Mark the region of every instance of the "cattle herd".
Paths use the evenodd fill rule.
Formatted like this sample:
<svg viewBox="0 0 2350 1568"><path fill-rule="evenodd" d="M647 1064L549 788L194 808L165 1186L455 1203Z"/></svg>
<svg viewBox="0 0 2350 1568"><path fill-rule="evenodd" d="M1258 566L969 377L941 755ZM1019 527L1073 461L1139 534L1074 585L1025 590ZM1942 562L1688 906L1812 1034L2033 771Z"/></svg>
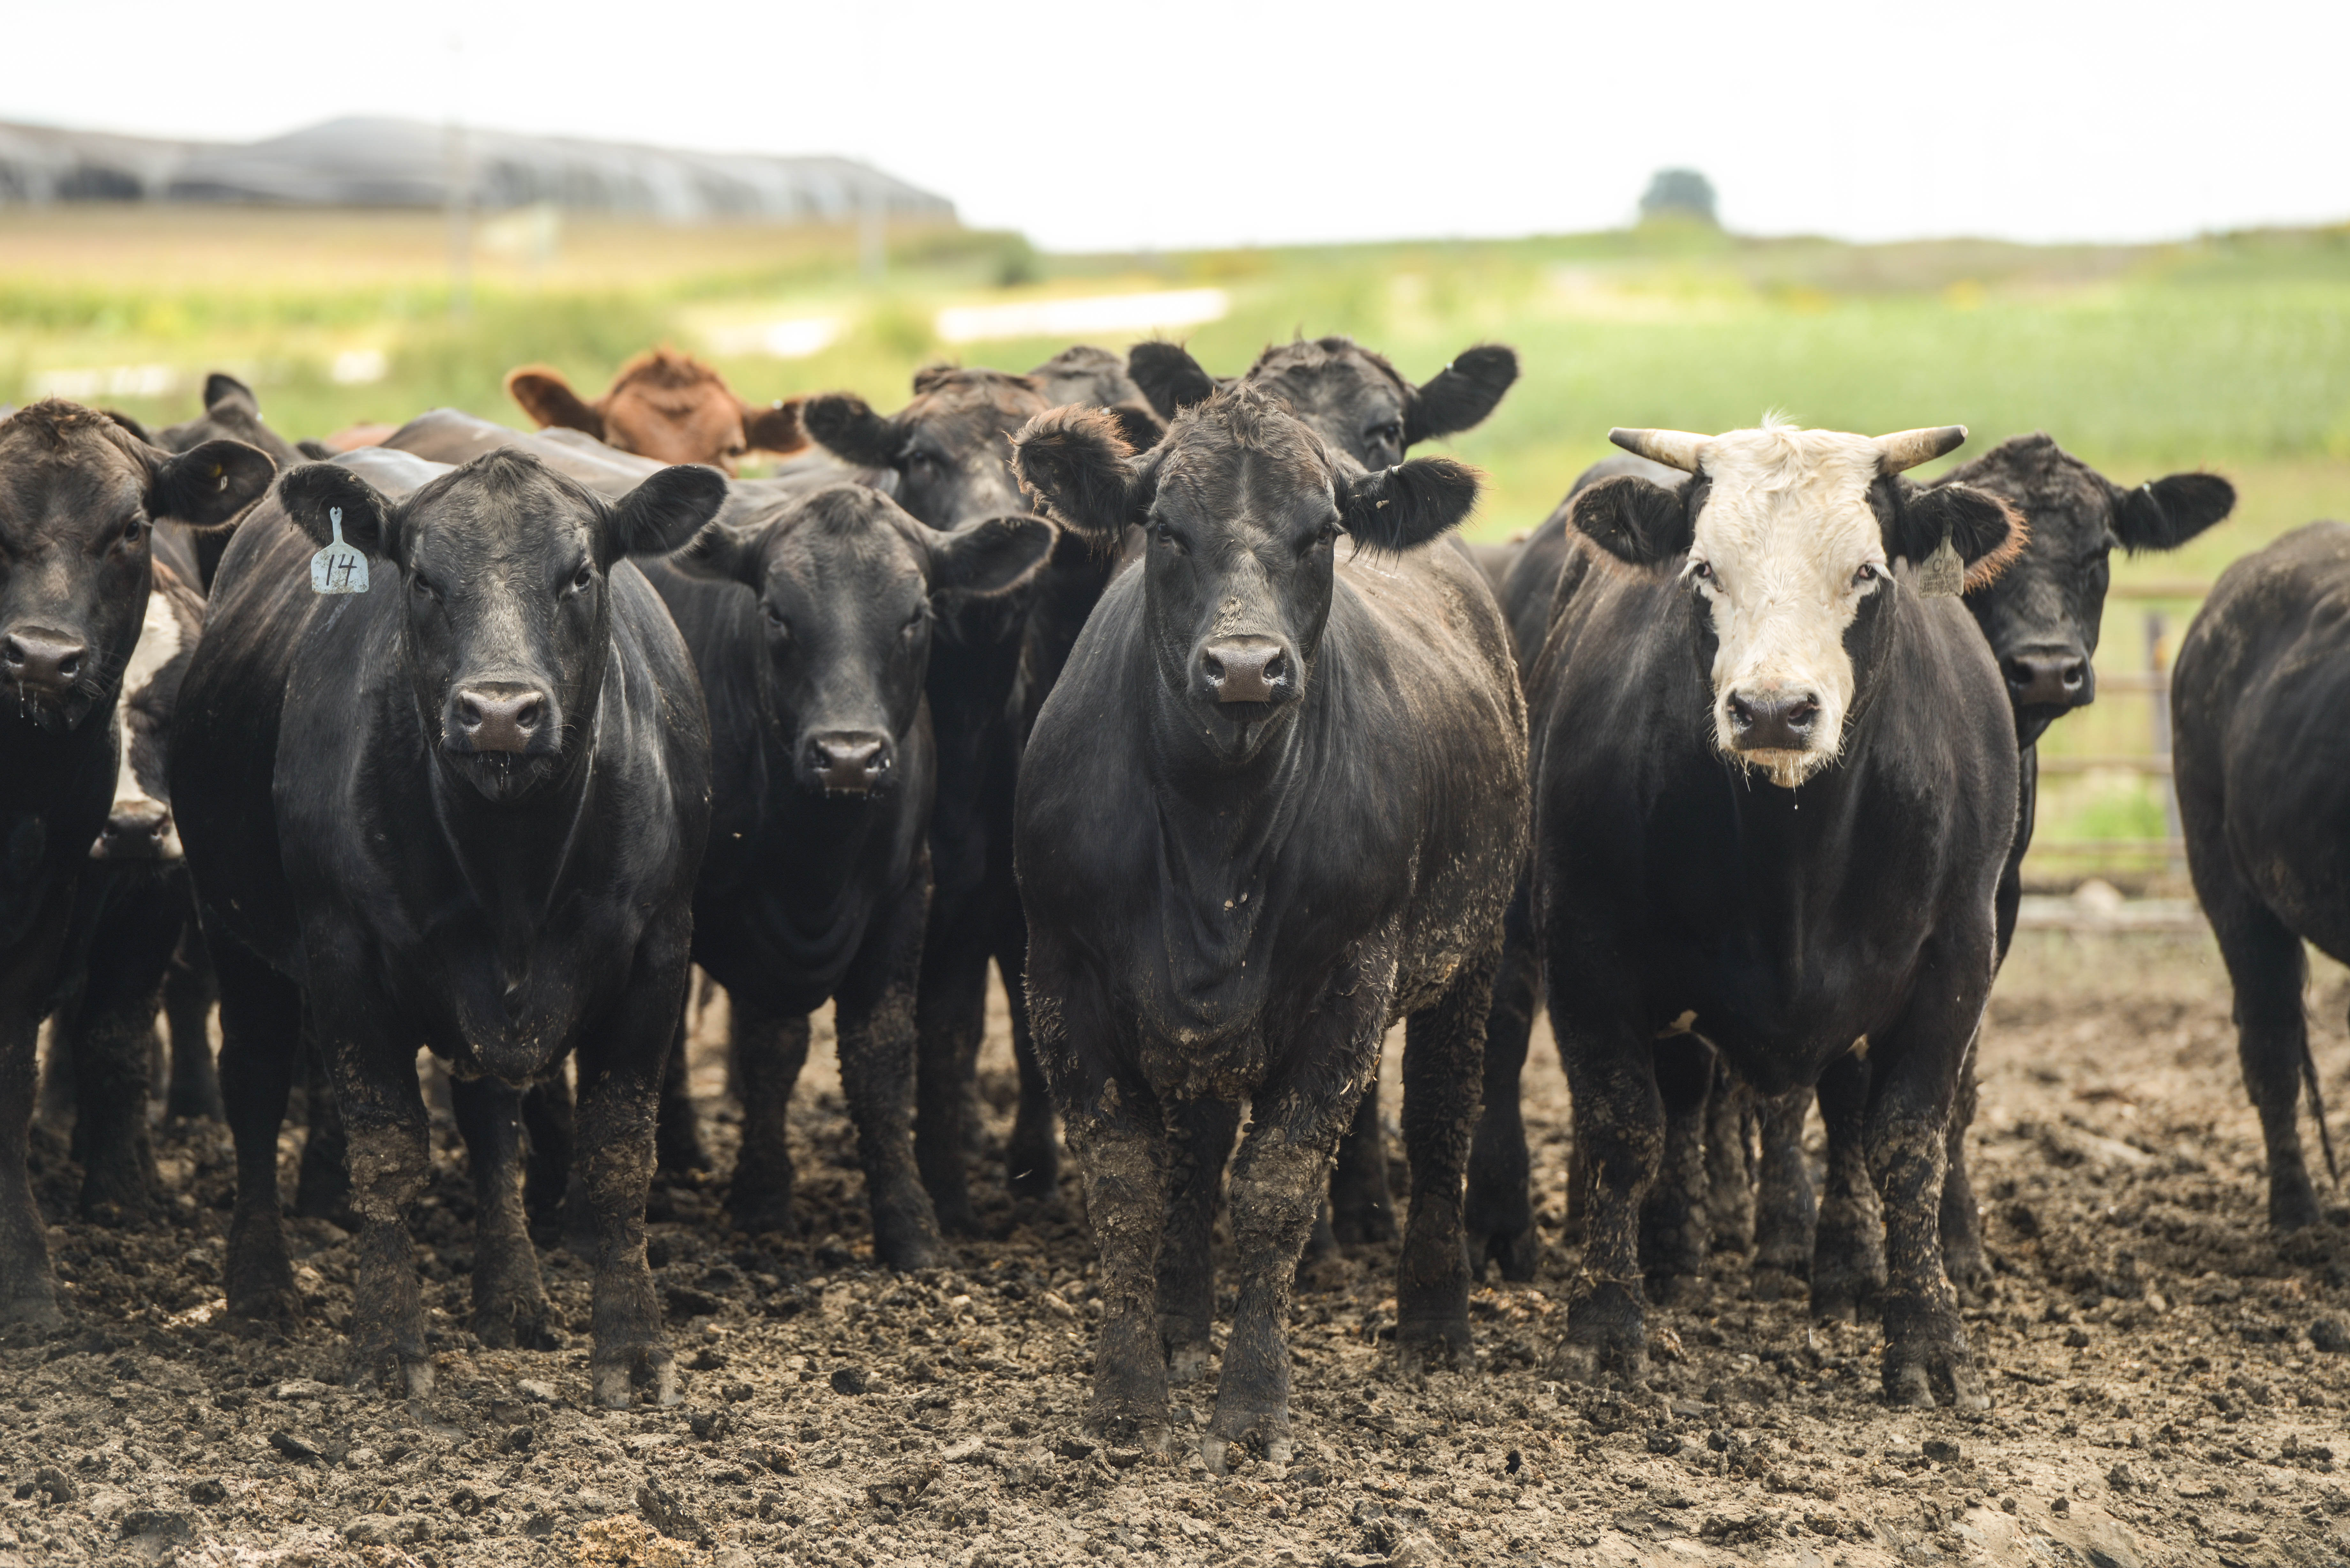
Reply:
<svg viewBox="0 0 2350 1568"><path fill-rule="evenodd" d="M296 1204L358 1226L350 1376L414 1395L433 1378L406 1216L431 1168L419 1046L438 1060L478 1196L472 1329L490 1347L554 1343L534 1223L591 1265L594 1393L608 1407L678 1399L643 1230L655 1170L707 1167L681 1066L690 993L724 987L743 1131L725 1203L746 1232L795 1230L785 1113L827 1002L881 1266L922 1270L975 1222L966 1165L990 962L1009 993L1021 1096L1003 1178L1015 1193L1052 1191L1065 1128L1103 1282L1090 1427L1123 1445L1167 1446L1170 1391L1211 1360L1211 1225L1224 1205L1236 1292L1202 1457L1292 1449L1286 1317L1306 1250L1399 1238L1395 1353L1406 1367L1468 1358L1472 1281L1532 1276L1537 1249L1518 1085L1536 1008L1546 1004L1575 1100L1572 1223L1583 1241L1558 1358L1580 1380L1641 1380L1647 1309L1700 1272L1709 1245L1752 1246L1759 1281L1829 1315L1881 1315L1885 1395L1898 1404L1988 1406L1957 1303L1988 1274L1965 1160L1979 1023L2015 927L2043 732L2087 701L2111 550L2170 550L2230 514L2230 485L2199 472L2122 488L2034 433L1920 483L1967 431L1626 431L1542 526L1507 547L1461 543L1481 476L1414 447L1482 421L1519 374L1512 349L1474 347L1422 385L1346 337L1282 344L1226 379L1170 343L1068 350L1027 374L931 368L894 414L839 393L753 408L683 356L647 355L593 402L538 366L508 378L537 434L440 410L342 450L279 437L238 381L213 377L201 418L167 430L52 399L0 424L0 1325L62 1322L26 1163L44 1021L93 1221L151 1222L161 1193L147 1129L161 1012L171 1114L226 1116L238 1157L224 1293L232 1314L274 1320L300 1311L279 1210L278 1128L298 1080L314 1106ZM2316 524L2241 562L2223 577L2177 660L2177 782L2195 880L2235 984L2242 1069L2268 1144L2272 1225L2320 1219L2298 1132L2302 1088L2317 1091L2303 1014L2303 940L2350 961L2350 528ZM1408 1194L1399 1233L1376 1105L1381 1041L1400 1022ZM1826 1129L1825 1185L1814 1192L1801 1135L1814 1096Z"/></svg>

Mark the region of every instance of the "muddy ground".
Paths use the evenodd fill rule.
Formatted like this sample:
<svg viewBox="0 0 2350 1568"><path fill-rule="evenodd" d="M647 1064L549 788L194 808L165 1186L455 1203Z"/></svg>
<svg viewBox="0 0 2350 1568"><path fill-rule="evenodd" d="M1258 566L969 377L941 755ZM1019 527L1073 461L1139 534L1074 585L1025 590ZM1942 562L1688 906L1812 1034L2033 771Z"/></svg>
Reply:
<svg viewBox="0 0 2350 1568"><path fill-rule="evenodd" d="M311 1315L292 1336L242 1334L215 1312L233 1168L224 1130L164 1129L161 1152L182 1196L171 1228L120 1234L66 1220L50 1231L74 1324L62 1339L0 1344L0 1568L81 1563L685 1565L940 1563L969 1568L1109 1561L1262 1565L1611 1563L2350 1563L2350 1230L2281 1252L2266 1237L2256 1126L2237 1082L2224 982L2201 936L2025 934L1992 1004L1975 1152L1997 1282L1970 1323L1998 1400L1986 1417L1891 1409L1880 1402L1871 1328L1810 1326L1801 1306L1752 1301L1742 1261L1722 1259L1693 1303L1652 1315L1660 1365L1646 1394L1563 1386L1551 1371L1573 1252L1556 1241L1568 1145L1565 1085L1544 1034L1527 1078L1547 1251L1538 1282L1479 1290L1476 1369L1404 1378L1390 1365L1391 1249L1311 1266L1293 1324L1299 1453L1288 1467L1241 1463L1231 1476L1098 1449L1078 1433L1090 1358L1094 1257L1073 1199L1014 1207L990 1169L983 1202L989 1239L959 1244L957 1266L910 1279L876 1272L826 1036L797 1106L802 1238L731 1235L705 1187L657 1192L652 1249L686 1382L682 1408L608 1414L589 1407L584 1332L554 1353L483 1352L467 1334L470 1193L446 1128L434 1187L417 1220L441 1361L439 1394L410 1405L336 1386L353 1264L348 1238L327 1221L299 1222L294 1247ZM2330 968L2315 982L2316 1048L2343 1105L2350 981ZM550 1252L550 1291L575 1326L588 1317L585 1271ZM983 1083L1000 1136L1013 1088L999 1011ZM69 1215L73 1176L50 1142L36 1181L51 1214ZM704 1051L696 1074L723 1151L723 1066Z"/></svg>

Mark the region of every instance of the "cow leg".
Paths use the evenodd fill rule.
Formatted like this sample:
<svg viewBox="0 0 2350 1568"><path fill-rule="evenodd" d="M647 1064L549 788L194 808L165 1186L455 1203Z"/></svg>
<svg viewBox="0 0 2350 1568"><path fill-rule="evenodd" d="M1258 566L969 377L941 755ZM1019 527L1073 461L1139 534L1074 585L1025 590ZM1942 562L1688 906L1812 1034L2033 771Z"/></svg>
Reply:
<svg viewBox="0 0 2350 1568"><path fill-rule="evenodd" d="M24 1324L44 1333L62 1326L46 1241L46 1228L32 1191L27 1164L29 1137L37 1085L38 1028L63 948L69 889L54 892L28 927L27 940L7 953L5 967L0 967L0 1326Z"/></svg>
<svg viewBox="0 0 2350 1568"><path fill-rule="evenodd" d="M1528 890L1522 887L1506 917L1503 945L1484 1035L1482 1116L1471 1145L1463 1220L1471 1275L1482 1279L1490 1264L1497 1263L1505 1281L1531 1281L1538 1264L1539 1246L1532 1207L1530 1160L1521 1107L1521 1080L1540 995L1540 965L1532 936Z"/></svg>
<svg viewBox="0 0 2350 1568"><path fill-rule="evenodd" d="M1882 1204L1886 1283L1880 1294L1886 1341L1882 1365L1883 1386L1893 1403L1930 1407L1939 1395L1960 1409L1986 1410L1991 1402L1976 1366L1941 1256L1939 1215L1949 1125L1967 1049L1978 1025L1996 961L1991 932L1986 928L1973 942L1964 931L1948 934L1928 948L1905 1014L1882 1038L1872 1037L1866 1073L1865 1133L1867 1163ZM1841 1064L1823 1079L1823 1106L1846 1093L1852 1072ZM1827 1078L1841 1079L1832 1097Z"/></svg>
<svg viewBox="0 0 2350 1568"><path fill-rule="evenodd" d="M653 1173L656 1130L665 1064L681 1034L688 970L684 940L676 940L673 962L643 962L624 1002L604 1027L583 1037L576 1054L577 1085L574 1198L591 1235L592 1317L591 1381L598 1404L608 1408L627 1408L638 1386L652 1405L673 1406L681 1402L672 1354L667 1345L645 1246L645 1210ZM741 1016L743 999L739 992L729 992L736 1018Z"/></svg>
<svg viewBox="0 0 2350 1568"><path fill-rule="evenodd" d="M2241 1071L2262 1127L2267 1155L2269 1224L2279 1236L2318 1223L2322 1214L2308 1168L2299 1126L2299 1104L2310 1058L2303 996L2307 964L2301 940L2240 884L2231 866L2211 868L2198 883L2232 982Z"/></svg>
<svg viewBox="0 0 2350 1568"><path fill-rule="evenodd" d="M1211 1250L1212 1220L1239 1121L1239 1106L1226 1102L1200 1100L1174 1106L1167 1116L1170 1193L1156 1268L1158 1324L1170 1382L1190 1384L1203 1372L1210 1354L1214 1303L1214 1278Z"/></svg>
<svg viewBox="0 0 2350 1568"><path fill-rule="evenodd" d="M1853 1322L1886 1284L1885 1219L1870 1168L1866 1127L1873 1073L1870 1061L1855 1051L1834 1062L1821 1077L1817 1094L1825 1131L1826 1175L1816 1226L1811 1272L1811 1310L1814 1317Z"/></svg>
<svg viewBox="0 0 2350 1568"><path fill-rule="evenodd" d="M691 1092L688 1038L682 1026L683 1012L681 1009L681 1026L675 1033L672 1047L665 1058L661 1075L657 1131L658 1169L664 1178L676 1178L712 1168L702 1138L699 1117ZM736 1000L730 994L730 1005Z"/></svg>
<svg viewBox="0 0 2350 1568"><path fill-rule="evenodd" d="M730 1044L739 1072L744 1116L739 1156L726 1199L727 1211L746 1232L797 1235L794 1207L795 1170L787 1146L787 1121L790 1101L809 1051L810 1027L806 1014L784 1015L764 1010L740 989L730 992Z"/></svg>
<svg viewBox="0 0 2350 1568"><path fill-rule="evenodd" d="M933 930L926 942L916 1005L917 1036L916 1106L913 1139L917 1166L942 1230L954 1234L973 1234L978 1228L968 1183L971 1089L977 1056L984 1034L988 953L968 921L955 920L953 929Z"/></svg>
<svg viewBox="0 0 2350 1568"><path fill-rule="evenodd" d="M164 979L163 1005L170 1037L171 1064L166 1116L174 1119L224 1119L224 1111L211 1038L211 1013L217 996L211 961L191 910L182 922L182 937Z"/></svg>
<svg viewBox="0 0 2350 1568"><path fill-rule="evenodd" d="M78 1204L83 1218L106 1224L139 1223L152 1218L161 1190L147 1122L157 1012L164 977L185 921L188 898L184 874L159 874L130 871L98 925L79 995L61 1025L72 1038L78 1092L77 1139L83 1147L84 1179Z"/></svg>
<svg viewBox="0 0 2350 1568"><path fill-rule="evenodd" d="M1810 1278L1818 1217L1817 1201L1804 1148L1804 1129L1814 1099L1814 1090L1804 1088L1757 1097L1759 1159L1756 1180L1755 1251L1752 1277L1756 1299L1776 1301Z"/></svg>
<svg viewBox="0 0 2350 1568"><path fill-rule="evenodd" d="M1705 1123L1705 1180L1711 1251L1732 1256L1742 1256L1753 1246L1755 1224L1755 1176L1748 1132L1754 1098L1750 1089L1731 1074L1725 1060L1716 1052Z"/></svg>
<svg viewBox="0 0 2350 1568"><path fill-rule="evenodd" d="M855 1126L871 1210L876 1260L887 1267L908 1272L937 1265L944 1252L937 1220L913 1158L911 1124L916 1041L915 998L928 895L926 881L911 885L871 931L835 996L838 1057L844 1096Z"/></svg>
<svg viewBox="0 0 2350 1568"><path fill-rule="evenodd" d="M1334 1239L1344 1246L1393 1241L1398 1230L1388 1179L1386 1153L1378 1112L1378 1087L1376 1076L1366 1085L1354 1117L1339 1145L1330 1183L1331 1227Z"/></svg>
<svg viewBox="0 0 2350 1568"><path fill-rule="evenodd" d="M1969 1296L1979 1296L1991 1282L1991 1271L1982 1243L1979 1204L1972 1188L1966 1158L1966 1137L1978 1108L1977 1063L1981 1032L1979 1027L1968 1044L1947 1135L1946 1165L1940 1206L1940 1235L1946 1270L1954 1287Z"/></svg>
<svg viewBox="0 0 2350 1568"><path fill-rule="evenodd" d="M1658 1081L1653 1042L1622 1018L1569 1012L1566 1006L1581 999L1574 979L1555 971L1546 977L1553 1027L1567 1067L1582 1185L1585 1233L1582 1266L1571 1299L1561 1367L1570 1378L1594 1383L1614 1371L1633 1383L1645 1382L1648 1369L1638 1236L1641 1207L1660 1163L1666 1130L1665 1109Z"/></svg>
<svg viewBox="0 0 2350 1568"><path fill-rule="evenodd" d="M306 1110L307 1132L297 1171L295 1212L300 1217L329 1219L349 1230L354 1225L347 1131L328 1069L317 1045L306 1024L303 1057L307 1073Z"/></svg>
<svg viewBox="0 0 2350 1568"><path fill-rule="evenodd" d="M430 1119L420 1085L413 1044L382 1029L390 1011L381 999L369 996L355 976L326 971L314 958L313 1020L348 1143L351 1200L358 1225L348 1380L362 1386L390 1369L399 1375L398 1391L411 1398L430 1395L433 1384L416 1261L404 1214L421 1194L430 1174Z"/></svg>
<svg viewBox="0 0 2350 1568"><path fill-rule="evenodd" d="M575 1137L575 1107L570 1084L559 1065L533 1082L521 1095L519 1111L525 1140L524 1202L528 1222L533 1231L570 1238L567 1233L571 1213L568 1190L574 1168ZM587 1233L583 1228L579 1233L584 1243Z"/></svg>
<svg viewBox="0 0 2350 1568"><path fill-rule="evenodd" d="M1045 1071L1039 1062L1033 1035L1025 976L1026 929L1015 899L1011 901L1009 940L999 943L994 958L1007 997L1019 1093L1015 1119L1005 1151L1008 1189L1015 1198L1047 1199L1057 1190L1059 1173L1054 1106Z"/></svg>
<svg viewBox="0 0 2350 1568"><path fill-rule="evenodd" d="M1653 1054L1665 1119L1658 1173L1646 1193L1641 1210L1641 1260L1650 1300L1668 1304L1704 1272L1708 1219L1704 1135L1714 1063L1713 1049L1700 1039L1684 1032L1657 1041Z"/></svg>
<svg viewBox="0 0 2350 1568"><path fill-rule="evenodd" d="M282 1223L279 1189L278 1140L296 1066L305 1054L304 1008L300 990L231 938L212 943L213 967L220 990L223 1040L218 1067L224 1105L237 1163L236 1194L226 1250L224 1293L230 1314L251 1320L291 1321L300 1314Z"/></svg>
<svg viewBox="0 0 2350 1568"><path fill-rule="evenodd" d="M525 1215L522 1092L492 1079L452 1079L452 1099L455 1121L467 1150L476 1196L475 1250L472 1276L473 1305L472 1328L485 1347L548 1350L559 1347L557 1314L546 1294Z"/></svg>
<svg viewBox="0 0 2350 1568"><path fill-rule="evenodd" d="M1468 1366L1472 1352L1468 1310L1470 1272L1463 1224L1464 1179L1483 1070L1484 1036L1500 957L1498 940L1492 951L1464 965L1440 1002L1409 1017L1403 1066L1402 1120L1410 1181L1407 1227L1399 1260L1397 1341L1399 1363L1410 1372L1435 1361Z"/></svg>

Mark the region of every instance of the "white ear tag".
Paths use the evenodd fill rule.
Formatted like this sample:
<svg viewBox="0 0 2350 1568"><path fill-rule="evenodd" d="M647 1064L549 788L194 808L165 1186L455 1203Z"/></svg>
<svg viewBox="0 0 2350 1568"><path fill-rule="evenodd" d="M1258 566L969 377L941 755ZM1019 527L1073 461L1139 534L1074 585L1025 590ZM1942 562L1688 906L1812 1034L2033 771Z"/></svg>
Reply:
<svg viewBox="0 0 2350 1568"><path fill-rule="evenodd" d="M328 509L333 536L330 544L315 554L310 562L311 585L315 593L324 595L369 592L368 564L364 554L344 542L340 528L342 509L336 507Z"/></svg>

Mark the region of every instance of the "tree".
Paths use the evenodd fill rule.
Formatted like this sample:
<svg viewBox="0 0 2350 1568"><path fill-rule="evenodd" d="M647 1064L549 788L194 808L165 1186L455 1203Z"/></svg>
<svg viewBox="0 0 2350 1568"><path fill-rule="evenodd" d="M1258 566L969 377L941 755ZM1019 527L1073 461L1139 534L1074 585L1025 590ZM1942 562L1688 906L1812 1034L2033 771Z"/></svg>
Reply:
<svg viewBox="0 0 2350 1568"><path fill-rule="evenodd" d="M1705 175L1696 170L1669 168L1656 171L1639 202L1641 221L1673 220L1698 221L1709 225L1718 225L1715 190Z"/></svg>

